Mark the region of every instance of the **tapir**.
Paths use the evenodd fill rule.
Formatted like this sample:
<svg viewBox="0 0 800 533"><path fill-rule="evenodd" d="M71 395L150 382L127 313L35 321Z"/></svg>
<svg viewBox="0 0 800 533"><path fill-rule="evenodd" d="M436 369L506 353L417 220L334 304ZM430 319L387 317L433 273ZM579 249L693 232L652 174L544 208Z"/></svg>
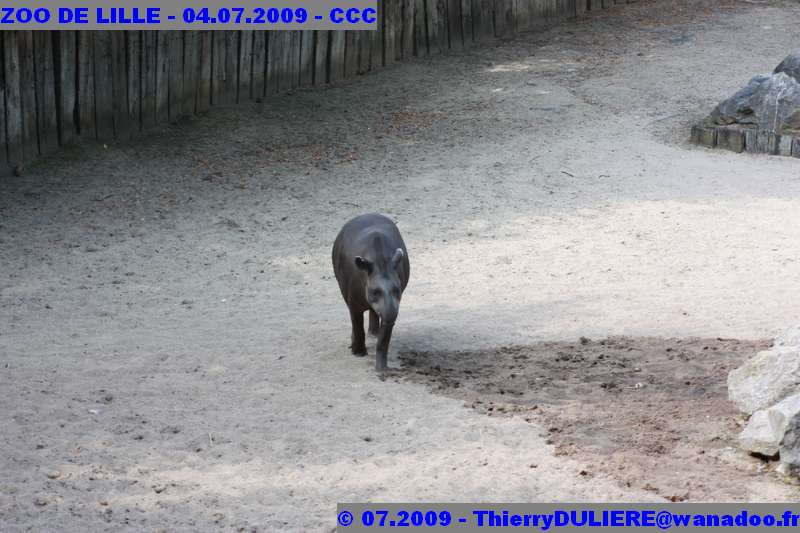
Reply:
<svg viewBox="0 0 800 533"><path fill-rule="evenodd" d="M349 310L352 327L351 348L353 355L367 356L364 327L364 312L369 311L369 333L378 337L376 352L376 370L381 371L387 368L387 354L393 328L398 315L400 302L410 277L410 264L406 246L396 225L388 218L379 214L364 214L354 218L344 225L335 240L332 251L333 269L343 297Z"/></svg>

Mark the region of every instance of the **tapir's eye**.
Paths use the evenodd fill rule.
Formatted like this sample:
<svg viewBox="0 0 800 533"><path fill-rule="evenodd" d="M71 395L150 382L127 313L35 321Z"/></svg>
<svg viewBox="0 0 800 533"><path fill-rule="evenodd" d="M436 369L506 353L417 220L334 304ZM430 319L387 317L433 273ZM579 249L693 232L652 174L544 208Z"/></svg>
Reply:
<svg viewBox="0 0 800 533"><path fill-rule="evenodd" d="M371 292L371 296L375 299L376 299L380 298L381 294L381 293L380 289L373 289Z"/></svg>

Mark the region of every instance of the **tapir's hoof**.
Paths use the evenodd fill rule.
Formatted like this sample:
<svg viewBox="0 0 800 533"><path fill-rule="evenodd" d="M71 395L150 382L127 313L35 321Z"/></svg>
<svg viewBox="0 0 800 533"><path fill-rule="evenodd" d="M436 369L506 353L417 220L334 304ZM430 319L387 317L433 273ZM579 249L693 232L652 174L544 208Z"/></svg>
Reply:
<svg viewBox="0 0 800 533"><path fill-rule="evenodd" d="M363 357L368 355L367 349L365 347L363 348L352 348L352 351L351 349L353 355L359 357Z"/></svg>

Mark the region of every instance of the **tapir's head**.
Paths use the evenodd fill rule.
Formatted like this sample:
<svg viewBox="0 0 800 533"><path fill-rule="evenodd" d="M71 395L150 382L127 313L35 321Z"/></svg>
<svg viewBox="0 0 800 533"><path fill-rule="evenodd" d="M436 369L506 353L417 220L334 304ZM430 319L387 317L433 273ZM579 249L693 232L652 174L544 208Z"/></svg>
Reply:
<svg viewBox="0 0 800 533"><path fill-rule="evenodd" d="M402 289L398 269L405 255L401 248L397 248L391 258L384 264L366 259L360 256L355 258L355 263L358 268L366 273L367 277L366 290L366 299L370 306L380 317L382 322L393 324L397 317L402 293Z"/></svg>

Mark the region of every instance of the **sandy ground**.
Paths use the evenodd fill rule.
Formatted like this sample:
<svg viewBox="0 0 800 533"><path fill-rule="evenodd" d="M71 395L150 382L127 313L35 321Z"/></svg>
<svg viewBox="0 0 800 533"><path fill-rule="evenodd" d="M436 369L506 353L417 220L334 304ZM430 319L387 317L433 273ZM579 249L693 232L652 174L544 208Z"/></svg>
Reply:
<svg viewBox="0 0 800 533"><path fill-rule="evenodd" d="M409 249L413 272L394 334L389 363L398 368L398 353L473 350L620 335L639 337L767 339L797 321L800 303L793 289L800 281L800 161L711 151L687 145L688 125L756 74L772 69L796 43L800 6L795 2L644 1L482 49L390 68L343 87L305 92L214 113L123 146L76 148L0 184L0 402L4 407L0 446L0 530L331 531L336 501L382 500L527 501L658 500L665 496L608 474L581 475L592 456L562 455L546 426L516 417L490 417L401 376L377 379L371 360L348 355L348 317L330 268L330 244L343 223L358 212L381 211L397 220ZM748 500L796 499L796 491L766 477L743 486L736 497Z"/></svg>

